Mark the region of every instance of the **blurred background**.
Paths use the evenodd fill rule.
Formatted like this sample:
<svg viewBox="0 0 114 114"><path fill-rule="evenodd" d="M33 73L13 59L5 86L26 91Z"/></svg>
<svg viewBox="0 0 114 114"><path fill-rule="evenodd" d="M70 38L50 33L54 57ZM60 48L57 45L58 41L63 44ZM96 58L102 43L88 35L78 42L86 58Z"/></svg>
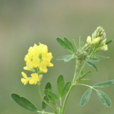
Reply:
<svg viewBox="0 0 114 114"><path fill-rule="evenodd" d="M54 67L48 69L48 73L45 74L40 86L43 94L43 90L47 81L51 82L53 86L53 91L57 94L56 87L57 89L56 82L59 74L63 74L66 82L71 81L73 76L74 70L75 60L70 61L72 62L65 63L62 61L56 61L56 58L69 53L65 50L57 43L56 38L57 37L63 38L64 36L70 40L74 39L78 41L79 35L85 42L88 35L91 35L94 30L95 30L97 26L101 26L106 30L108 40L113 39L114 35L113 33L114 31L113 26L114 28L114 1L112 0L52 0L0 0L0 61L0 114L32 114L32 113L22 108L14 102L10 95L12 93L16 93L30 100L34 104L36 105L39 110L41 110L41 100L38 94L37 86L26 85L25 87L20 81L21 77L21 71L24 71L23 68L25 66L24 57L27 53L28 48L34 45L34 43L38 44L40 42L49 46L49 52L53 52L53 57L52 62L54 65ZM69 98L66 110L66 114L114 114L114 87L102 89L109 96L113 103L111 108L107 108L103 105L101 103L96 93L93 91L91 98L87 105L83 106L83 107L79 105L80 100L82 95L87 88L80 86L82 87L77 86L73 90ZM84 71L92 70L92 73L88 75L93 81L86 83L92 85L101 81L111 80L114 79L114 47L113 43L109 46L109 50L105 52L103 51L99 52L99 56L100 55L110 56L110 59L102 59L101 62L97 63L96 64L99 70L97 73L93 68L87 66ZM49 107L47 110L50 111Z"/></svg>

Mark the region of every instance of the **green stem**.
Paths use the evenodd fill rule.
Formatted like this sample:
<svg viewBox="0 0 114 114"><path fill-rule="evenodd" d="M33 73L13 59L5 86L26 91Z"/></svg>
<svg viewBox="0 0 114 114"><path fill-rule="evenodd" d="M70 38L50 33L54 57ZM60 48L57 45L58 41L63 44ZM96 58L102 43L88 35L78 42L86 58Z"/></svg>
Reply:
<svg viewBox="0 0 114 114"><path fill-rule="evenodd" d="M55 113L56 111L56 110L44 100L42 96L40 91L39 84L38 85L38 91L41 98L43 102L49 106Z"/></svg>
<svg viewBox="0 0 114 114"><path fill-rule="evenodd" d="M93 48L93 50L86 61L85 62L82 67L79 73L78 72L78 70L80 66L80 61L77 60L76 67L74 68L76 68L73 79L71 86L67 94L66 95L63 105L63 106L62 110L63 114L65 114L65 109L68 98L73 88L76 84L76 79L79 79L78 78L79 77L81 72L90 58L93 54L95 50ZM78 77L77 74L77 72L78 73ZM77 78L75 77L77 76ZM75 84L74 85L74 83L75 83Z"/></svg>
<svg viewBox="0 0 114 114"><path fill-rule="evenodd" d="M80 83L77 83L77 85L80 85L88 87L94 89L95 91L99 91L92 86Z"/></svg>
<svg viewBox="0 0 114 114"><path fill-rule="evenodd" d="M62 100L60 96L60 109L62 106Z"/></svg>
<svg viewBox="0 0 114 114"><path fill-rule="evenodd" d="M93 54L94 52L94 48L93 50L86 61L85 62L82 67L76 79L77 80L79 78L80 74L85 66L86 64L89 60Z"/></svg>
<svg viewBox="0 0 114 114"><path fill-rule="evenodd" d="M76 65L75 69L76 67L75 71L72 83L70 88L67 94L66 95L65 99L63 104L62 113L63 114L65 113L65 109L68 98L75 84L74 85L76 75L78 71L78 64L76 64Z"/></svg>

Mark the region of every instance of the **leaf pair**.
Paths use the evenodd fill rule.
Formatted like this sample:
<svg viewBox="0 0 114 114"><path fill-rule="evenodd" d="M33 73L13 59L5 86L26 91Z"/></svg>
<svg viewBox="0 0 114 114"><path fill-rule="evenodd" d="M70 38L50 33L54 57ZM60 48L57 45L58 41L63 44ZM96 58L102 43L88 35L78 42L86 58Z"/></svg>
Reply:
<svg viewBox="0 0 114 114"><path fill-rule="evenodd" d="M63 75L60 75L58 78L57 82L57 86L58 92L60 97L63 98L67 93L71 85L71 82L67 82L64 87L64 79Z"/></svg>
<svg viewBox="0 0 114 114"><path fill-rule="evenodd" d="M109 97L102 91L100 90L98 90L96 91L98 96L100 100L106 107L110 107L111 105L111 101ZM87 90L86 91L83 95L80 102L80 106L81 104L82 106L86 104L89 100L91 96L92 92L92 88L90 88Z"/></svg>
<svg viewBox="0 0 114 114"><path fill-rule="evenodd" d="M111 101L109 97L102 91L100 90L96 90L98 96L100 100L106 107L110 107L111 105ZM89 88L84 94L81 99L80 104L81 105L83 106L84 105L89 101L92 91L92 88ZM110 81L101 82L94 85L93 87L96 87L101 88L114 86L114 80L108 80Z"/></svg>
<svg viewBox="0 0 114 114"><path fill-rule="evenodd" d="M63 40L59 38L56 39L59 44L65 49L72 52L72 53L76 53L75 52L74 48L71 42L66 38L63 39L65 40Z"/></svg>

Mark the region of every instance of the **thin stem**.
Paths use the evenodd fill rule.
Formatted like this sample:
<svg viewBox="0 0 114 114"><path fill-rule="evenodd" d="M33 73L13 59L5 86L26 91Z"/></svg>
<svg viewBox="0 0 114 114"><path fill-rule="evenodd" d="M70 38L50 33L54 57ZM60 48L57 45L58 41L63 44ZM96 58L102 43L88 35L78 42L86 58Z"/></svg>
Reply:
<svg viewBox="0 0 114 114"><path fill-rule="evenodd" d="M62 112L64 114L65 113L65 109L67 101L72 89L73 89L74 85L75 78L78 70L78 66L77 68L78 65L76 63L76 68L73 79L71 86L67 94L66 95L63 105Z"/></svg>
<svg viewBox="0 0 114 114"><path fill-rule="evenodd" d="M60 96L60 109L62 106L62 100Z"/></svg>
<svg viewBox="0 0 114 114"><path fill-rule="evenodd" d="M73 89L73 87L77 84L74 85L74 83L76 83L76 79L78 79L79 76L80 76L80 74L83 69L90 58L93 55L94 52L94 48L90 55L83 65L79 73L78 73L78 69L79 69L80 63L77 62L81 62L77 60L76 67L75 66L76 70L75 71L73 79L72 84L67 94L66 94L65 100L64 99L63 108L62 108L63 114L65 113L66 102L67 103L67 101L72 89ZM78 76L77 76L77 73L78 73ZM78 77L76 78L76 76Z"/></svg>
<svg viewBox="0 0 114 114"><path fill-rule="evenodd" d="M93 54L94 52L94 48L93 50L86 61L85 62L82 67L76 79L78 79L80 75L81 72L90 58Z"/></svg>
<svg viewBox="0 0 114 114"><path fill-rule="evenodd" d="M39 84L38 85L38 91L41 98L43 102L49 106L55 113L56 111L56 110L44 100L42 96L40 91Z"/></svg>
<svg viewBox="0 0 114 114"><path fill-rule="evenodd" d="M80 85L88 87L94 89L95 91L99 91L92 86L80 83L77 83L77 85Z"/></svg>

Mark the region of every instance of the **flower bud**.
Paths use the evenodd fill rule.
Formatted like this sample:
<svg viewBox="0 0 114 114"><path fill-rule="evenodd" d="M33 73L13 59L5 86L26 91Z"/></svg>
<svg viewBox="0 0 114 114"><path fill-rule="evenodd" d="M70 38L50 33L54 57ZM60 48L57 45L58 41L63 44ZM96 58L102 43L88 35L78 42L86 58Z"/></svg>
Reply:
<svg viewBox="0 0 114 114"><path fill-rule="evenodd" d="M91 43L91 38L92 37L88 36L86 41L88 42L86 43Z"/></svg>
<svg viewBox="0 0 114 114"><path fill-rule="evenodd" d="M108 45L105 45L101 47L101 50L107 51L108 49Z"/></svg>
<svg viewBox="0 0 114 114"><path fill-rule="evenodd" d="M100 42L100 37L93 39L92 44L96 44Z"/></svg>

